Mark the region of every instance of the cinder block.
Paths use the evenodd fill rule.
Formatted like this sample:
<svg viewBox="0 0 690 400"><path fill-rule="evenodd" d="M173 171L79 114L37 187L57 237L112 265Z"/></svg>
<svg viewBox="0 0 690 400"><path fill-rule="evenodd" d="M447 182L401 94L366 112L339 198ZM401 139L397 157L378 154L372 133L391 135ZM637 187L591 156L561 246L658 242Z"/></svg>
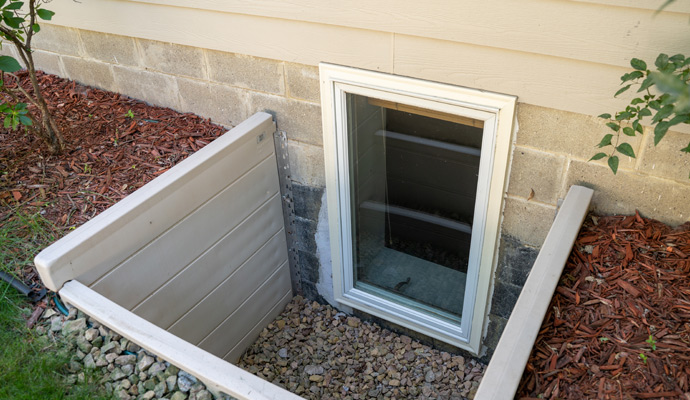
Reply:
<svg viewBox="0 0 690 400"><path fill-rule="evenodd" d="M66 56L62 56L62 60L65 72L68 78L83 84L111 91L120 91L116 83L111 69L111 65L94 60L86 60L82 58Z"/></svg>
<svg viewBox="0 0 690 400"><path fill-rule="evenodd" d="M323 144L321 117L321 110L319 105L282 97L254 92L250 92L249 105L248 104L250 114L260 111L266 111L276 116L277 126L279 130L286 131L288 139L319 146Z"/></svg>
<svg viewBox="0 0 690 400"><path fill-rule="evenodd" d="M546 153L533 151L520 147L515 147L512 159L509 182L508 193L517 196L527 199L531 191L535 191L532 200L555 205L563 176L563 169L566 161L564 157L550 155Z"/></svg>
<svg viewBox="0 0 690 400"><path fill-rule="evenodd" d="M320 147L293 141L288 141L288 145L289 159L292 176L292 180L301 184L316 187L325 187L325 175L324 156L323 149Z"/></svg>
<svg viewBox="0 0 690 400"><path fill-rule="evenodd" d="M81 43L79 35L76 29L43 23L40 24L41 30L32 38L32 48L49 51L63 55L81 56L80 42Z"/></svg>
<svg viewBox="0 0 690 400"><path fill-rule="evenodd" d="M60 56L57 54L43 51L39 50L35 50L33 53L34 64L37 70L43 71L47 73L56 75L63 76L64 74L61 67L60 60Z"/></svg>
<svg viewBox="0 0 690 400"><path fill-rule="evenodd" d="M203 79L208 79L202 49L193 47L161 42L142 39L137 39L141 50L143 64L146 68L167 73Z"/></svg>
<svg viewBox="0 0 690 400"><path fill-rule="evenodd" d="M549 206L520 199L510 197L506 199L504 211L504 217L502 227L502 233L513 237L527 245L539 247L541 246L550 228L555 216L555 207Z"/></svg>
<svg viewBox="0 0 690 400"><path fill-rule="evenodd" d="M690 182L690 154L680 151L680 149L687 147L690 142L690 134L686 133L672 132L668 132L657 146L654 146L653 135L653 130L649 129L649 137L639 166L641 171L655 176L677 180L686 184Z"/></svg>
<svg viewBox="0 0 690 400"><path fill-rule="evenodd" d="M181 78L177 78L177 82L180 96L180 106L182 111L194 113L210 119L214 122L228 127L235 126L250 116L247 111L247 93L243 90L222 85L214 84Z"/></svg>
<svg viewBox="0 0 690 400"><path fill-rule="evenodd" d="M285 87L283 69L283 63L279 61L211 50L206 50L209 78L213 81L248 89L283 95L285 92Z"/></svg>
<svg viewBox="0 0 690 400"><path fill-rule="evenodd" d="M658 178L634 172L620 171L615 176L607 167L585 162L573 161L568 169L565 189L575 184L588 187L594 190L592 204L596 212L609 215L617 214L630 215L634 213L636 209L644 216L654 218L671 225L677 225L690 220L690 207L687 202L690 197L690 182L684 183ZM566 195L562 191L561 196Z"/></svg>
<svg viewBox="0 0 690 400"><path fill-rule="evenodd" d="M286 73L286 77L288 96L294 98L300 99L316 103L320 103L320 94L319 71L317 67L291 63L285 63Z"/></svg>
<svg viewBox="0 0 690 400"><path fill-rule="evenodd" d="M516 141L517 145L530 147L555 154L566 155L583 160L587 160L600 151L596 146L601 140L603 136L614 132L605 125L606 121L596 117L520 103L518 107L518 120L519 128ZM641 142L641 136L629 137L621 134L621 140L629 143L638 155ZM636 161L624 156L620 158L619 168L626 169L633 169ZM606 163L606 159L596 162L602 165ZM609 152L611 147L602 149Z"/></svg>
<svg viewBox="0 0 690 400"><path fill-rule="evenodd" d="M170 107L168 108L179 109L180 105L178 94L177 83L174 77L133 68L113 65L113 70L115 81L120 93L124 94L133 98L138 99L157 106Z"/></svg>
<svg viewBox="0 0 690 400"><path fill-rule="evenodd" d="M85 55L104 62L123 65L136 66L139 64L135 40L130 37L103 33L91 31L81 30L79 33L84 47Z"/></svg>

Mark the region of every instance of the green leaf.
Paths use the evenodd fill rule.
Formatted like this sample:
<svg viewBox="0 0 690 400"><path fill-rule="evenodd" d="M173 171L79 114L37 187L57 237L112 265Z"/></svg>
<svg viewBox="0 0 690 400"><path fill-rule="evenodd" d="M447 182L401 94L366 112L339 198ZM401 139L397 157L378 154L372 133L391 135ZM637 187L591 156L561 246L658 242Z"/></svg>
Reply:
<svg viewBox="0 0 690 400"><path fill-rule="evenodd" d="M629 84L620 89L615 93L614 97L616 97L620 94L628 90L631 86L630 84Z"/></svg>
<svg viewBox="0 0 690 400"><path fill-rule="evenodd" d="M616 147L616 150L622 154L623 154L632 158L635 158L635 154L632 147L627 143L623 143Z"/></svg>
<svg viewBox="0 0 690 400"><path fill-rule="evenodd" d="M622 83L632 80L638 79L644 76L644 73L640 71L632 71L632 72L624 74L621 78Z"/></svg>
<svg viewBox="0 0 690 400"><path fill-rule="evenodd" d="M618 121L629 119L633 116L632 113L625 111L627 112L622 112L617 115L615 119Z"/></svg>
<svg viewBox="0 0 690 400"><path fill-rule="evenodd" d="M599 114L598 118L609 119L611 118L611 114L607 113L605 113L600 115Z"/></svg>
<svg viewBox="0 0 690 400"><path fill-rule="evenodd" d="M619 162L619 160L617 156L610 156L608 160L608 165L615 175L617 173Z"/></svg>
<svg viewBox="0 0 690 400"><path fill-rule="evenodd" d="M607 154L602 152L600 153L598 153L591 157L589 161L595 161L603 158L607 156ZM690 144L689 147L690 149Z"/></svg>
<svg viewBox="0 0 690 400"><path fill-rule="evenodd" d="M643 81L639 89L638 88L638 93L647 89L655 84L653 77L650 75Z"/></svg>
<svg viewBox="0 0 690 400"><path fill-rule="evenodd" d="M623 133L628 136L635 136L635 130L631 127L624 127L623 129Z"/></svg>
<svg viewBox="0 0 690 400"><path fill-rule="evenodd" d="M27 126L32 126L33 124L32 120L29 118L23 115L20 115L19 118L19 122L24 125Z"/></svg>
<svg viewBox="0 0 690 400"><path fill-rule="evenodd" d="M606 123L606 127L607 126L616 132L620 130L620 126L617 124L613 122L608 122L610 123Z"/></svg>
<svg viewBox="0 0 690 400"><path fill-rule="evenodd" d="M38 33L40 31L40 27L39 24L35 23L32 26L32 30L36 33Z"/></svg>
<svg viewBox="0 0 690 400"><path fill-rule="evenodd" d="M55 12L45 9L41 9L43 8L36 10L38 17L44 20L51 20L55 13Z"/></svg>
<svg viewBox="0 0 690 400"><path fill-rule="evenodd" d="M632 105L636 105L639 104L644 103L644 100L640 98L634 98L631 102L630 104Z"/></svg>
<svg viewBox="0 0 690 400"><path fill-rule="evenodd" d="M12 2L5 7L3 8L6 10L17 10L22 8L24 4L23 2Z"/></svg>
<svg viewBox="0 0 690 400"><path fill-rule="evenodd" d="M21 28L21 24L24 23L24 19L22 18L15 17L11 16L6 16L5 13L12 13L8 11L4 11L6 12L3 12L3 19L6 25L7 25L12 28L16 29L20 29Z"/></svg>
<svg viewBox="0 0 690 400"><path fill-rule="evenodd" d="M1 8L3 7L7 0L0 0L0 8Z"/></svg>
<svg viewBox="0 0 690 400"><path fill-rule="evenodd" d="M18 71L22 69L21 65L17 61L17 60L10 56L0 56L0 71L12 73Z"/></svg>
<svg viewBox="0 0 690 400"><path fill-rule="evenodd" d="M686 114L679 114L681 115L677 115L669 121L669 127L682 123L686 123L690 122L690 115Z"/></svg>
<svg viewBox="0 0 690 400"><path fill-rule="evenodd" d="M638 112L638 116L640 117L651 116L652 114L651 110L648 109L650 108L643 108Z"/></svg>
<svg viewBox="0 0 690 400"><path fill-rule="evenodd" d="M9 115L4 118L4 127L6 128L10 128L12 120L11 115L10 117Z"/></svg>
<svg viewBox="0 0 690 400"><path fill-rule="evenodd" d="M664 67L668 64L669 58L669 56L663 53L660 53L655 61L655 66L660 69Z"/></svg>
<svg viewBox="0 0 690 400"><path fill-rule="evenodd" d="M654 116L652 120L653 123L658 122L662 120L672 114L674 110L674 106L672 104L668 104L661 108Z"/></svg>
<svg viewBox="0 0 690 400"><path fill-rule="evenodd" d="M630 62L631 66L635 69L637 70L644 71L648 68L647 67L646 63L642 60L635 58L633 58Z"/></svg>
<svg viewBox="0 0 690 400"><path fill-rule="evenodd" d="M633 122L633 126L634 130L640 133L640 134L644 134L644 129L642 125L641 123L640 125L640 121L639 119Z"/></svg>
<svg viewBox="0 0 690 400"><path fill-rule="evenodd" d="M659 110L661 107L661 105L659 101L658 100L654 100L649 102L649 107L655 110Z"/></svg>
<svg viewBox="0 0 690 400"><path fill-rule="evenodd" d="M613 137L613 134L606 134L602 139L598 145L599 148L605 147L606 146L611 145L611 141Z"/></svg>
<svg viewBox="0 0 690 400"><path fill-rule="evenodd" d="M664 121L662 121L655 126L654 133L654 145L656 146L663 138L667 132L670 126L668 122Z"/></svg>
<svg viewBox="0 0 690 400"><path fill-rule="evenodd" d="M682 66L685 61L685 56L682 54L677 54L669 58L669 61L673 62L675 66Z"/></svg>

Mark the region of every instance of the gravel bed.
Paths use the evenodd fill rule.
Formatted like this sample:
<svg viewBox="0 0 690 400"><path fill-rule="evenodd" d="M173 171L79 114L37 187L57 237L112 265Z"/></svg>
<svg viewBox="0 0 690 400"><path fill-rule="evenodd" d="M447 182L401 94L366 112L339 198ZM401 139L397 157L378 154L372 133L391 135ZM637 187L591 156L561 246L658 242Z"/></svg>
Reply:
<svg viewBox="0 0 690 400"><path fill-rule="evenodd" d="M134 343L103 326L75 308L70 309L68 317L51 308L47 308L44 312L36 329L39 334L48 336L51 341L62 339L73 353L67 368L69 372L67 376L68 382L84 381L88 370L100 370L104 376L99 383L103 385L108 395L112 395L114 399L133 400L167 399L172 400L230 400L232 397L206 387L193 376L144 350Z"/></svg>
<svg viewBox="0 0 690 400"><path fill-rule="evenodd" d="M467 359L431 348L403 335L399 335L375 325L337 311L331 307L307 301L297 295L287 306L284 312L261 332L259 339L249 348L241 358L238 366L260 377L308 399L369 399L378 398L405 399L473 399L486 366L473 359Z"/></svg>

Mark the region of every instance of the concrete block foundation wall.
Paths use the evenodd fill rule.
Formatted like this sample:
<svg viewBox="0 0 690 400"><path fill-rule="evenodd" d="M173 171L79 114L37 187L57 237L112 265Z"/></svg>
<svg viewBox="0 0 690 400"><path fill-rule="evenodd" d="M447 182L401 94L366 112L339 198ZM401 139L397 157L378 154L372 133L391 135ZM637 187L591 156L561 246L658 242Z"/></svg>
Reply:
<svg viewBox="0 0 690 400"><path fill-rule="evenodd" d="M158 105L207 117L220 124L232 126L258 111L266 111L276 116L278 128L287 132L298 238L296 245L304 294L311 299L330 301L330 254L323 197L325 185L318 70L315 65L307 65L148 40L43 24L42 31L34 40L35 58L38 68L85 84L117 92ZM496 344L533 262L555 215L559 199L563 198L571 185L578 184L595 189L593 203L595 211L604 214L632 214L637 209L644 215L674 225L689 221L690 209L687 200L690 196L690 157L678 151L690 141L688 133L670 132L659 146L654 148L651 130L630 142L639 158L632 160L622 157L618 175L614 176L603 162L588 162L602 136L610 131L597 117L520 103L504 208L501 243L498 251L489 316L484 343L488 349L487 358ZM9 45L2 52L13 52Z"/></svg>

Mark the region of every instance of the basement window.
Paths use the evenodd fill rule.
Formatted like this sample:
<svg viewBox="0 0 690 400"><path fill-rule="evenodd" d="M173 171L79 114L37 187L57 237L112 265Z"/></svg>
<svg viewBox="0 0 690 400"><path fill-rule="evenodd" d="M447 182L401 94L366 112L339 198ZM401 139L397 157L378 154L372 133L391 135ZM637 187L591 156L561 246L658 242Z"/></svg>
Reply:
<svg viewBox="0 0 690 400"><path fill-rule="evenodd" d="M321 63L320 68L328 201L335 297L338 302L473 352L478 353L486 312L488 291L497 241L516 97L477 91L460 87Z"/></svg>

